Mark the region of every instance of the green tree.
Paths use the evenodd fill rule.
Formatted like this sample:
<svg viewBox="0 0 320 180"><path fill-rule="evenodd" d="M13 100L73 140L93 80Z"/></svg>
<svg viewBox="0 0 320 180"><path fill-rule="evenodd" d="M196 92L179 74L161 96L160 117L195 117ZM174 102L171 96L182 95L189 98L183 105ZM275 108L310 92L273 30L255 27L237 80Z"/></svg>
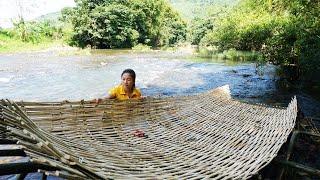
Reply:
<svg viewBox="0 0 320 180"><path fill-rule="evenodd" d="M91 15L91 29L89 29L90 36L92 40L92 44L96 47L103 48L111 48L130 47L134 46L137 42L139 35L138 31L135 30L134 11L128 7L120 4L113 4L108 6L99 6L94 9Z"/></svg>
<svg viewBox="0 0 320 180"><path fill-rule="evenodd" d="M180 17L178 13L174 12L167 2L163 0L80 0L76 1L77 6L72 9L64 9L62 18L66 21L71 21L74 28L74 33L72 37L72 44L82 47L89 45L98 48L116 48L131 47L139 43L145 44L153 46L173 45L185 39L186 33L186 24Z"/></svg>

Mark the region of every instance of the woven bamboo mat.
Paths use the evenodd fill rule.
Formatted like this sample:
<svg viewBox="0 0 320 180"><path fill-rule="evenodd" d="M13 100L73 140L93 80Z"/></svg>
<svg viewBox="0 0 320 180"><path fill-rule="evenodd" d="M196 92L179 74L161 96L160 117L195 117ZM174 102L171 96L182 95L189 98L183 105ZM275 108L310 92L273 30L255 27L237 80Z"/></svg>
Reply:
<svg viewBox="0 0 320 180"><path fill-rule="evenodd" d="M294 127L297 113L297 102L295 97L286 108L279 108L247 104L232 99L226 86L204 93L191 96L159 98L149 98L142 100L123 101L107 100L98 105L89 101L69 102L19 102L15 103L7 100L1 100L0 133L7 138L17 139L33 162L56 167L61 170L56 175L69 178L80 178L105 179L109 178L122 179L134 178L155 179L196 179L200 178L221 179L245 179L254 175L274 158Z"/></svg>

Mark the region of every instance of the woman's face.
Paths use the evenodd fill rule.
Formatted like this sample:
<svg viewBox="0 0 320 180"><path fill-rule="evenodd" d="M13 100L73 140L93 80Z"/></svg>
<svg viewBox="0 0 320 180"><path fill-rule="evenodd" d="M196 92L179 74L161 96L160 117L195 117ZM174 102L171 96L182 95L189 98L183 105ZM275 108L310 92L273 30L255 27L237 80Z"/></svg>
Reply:
<svg viewBox="0 0 320 180"><path fill-rule="evenodd" d="M123 86L126 88L130 89L132 88L134 84L134 80L133 79L130 75L129 73L124 73L121 78L122 82L121 80Z"/></svg>

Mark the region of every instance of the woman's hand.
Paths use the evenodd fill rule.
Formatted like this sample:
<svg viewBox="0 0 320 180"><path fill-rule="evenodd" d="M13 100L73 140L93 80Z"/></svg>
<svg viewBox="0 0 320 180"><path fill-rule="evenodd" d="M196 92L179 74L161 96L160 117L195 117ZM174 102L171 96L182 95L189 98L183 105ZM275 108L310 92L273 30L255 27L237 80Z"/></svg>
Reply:
<svg viewBox="0 0 320 180"><path fill-rule="evenodd" d="M140 100L144 100L148 97L146 96L140 96L139 100L140 98Z"/></svg>
<svg viewBox="0 0 320 180"><path fill-rule="evenodd" d="M102 102L102 99L100 98L96 99L95 98L95 103L98 104Z"/></svg>

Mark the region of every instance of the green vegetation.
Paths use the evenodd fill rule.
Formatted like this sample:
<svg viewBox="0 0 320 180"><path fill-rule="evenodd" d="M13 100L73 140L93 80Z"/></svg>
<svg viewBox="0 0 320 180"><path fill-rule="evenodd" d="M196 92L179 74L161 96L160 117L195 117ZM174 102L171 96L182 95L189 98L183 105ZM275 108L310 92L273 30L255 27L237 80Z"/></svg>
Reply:
<svg viewBox="0 0 320 180"><path fill-rule="evenodd" d="M201 18L197 17L191 20L189 27L189 29L188 40L192 43L190 44L198 45L204 36L212 31L213 31L213 29L217 27L217 21L226 17L227 14L230 10L231 6L221 6L213 5L208 7L207 8L207 16Z"/></svg>
<svg viewBox="0 0 320 180"><path fill-rule="evenodd" d="M199 48L198 51L198 55L199 57L208 58L225 60L242 61L248 61L255 62L259 64L263 64L264 62L262 54L258 52L254 51L240 51L233 49L225 50L221 52L207 48Z"/></svg>
<svg viewBox="0 0 320 180"><path fill-rule="evenodd" d="M5 29L0 29L0 52L16 52L30 50L37 50L50 47L55 46L62 43L66 35L70 33L70 29L62 28L62 25L56 24L51 21L47 21L35 22L36 21L29 22L25 22L22 18L19 22L15 23L13 28L4 30Z"/></svg>
<svg viewBox="0 0 320 180"><path fill-rule="evenodd" d="M72 35L70 43L77 46L83 47L90 46L94 48L131 48L139 43L153 47L164 46L172 46L186 40L186 23L182 20L177 12L173 10L169 4L164 0L112 0L108 1L100 0L78 0L76 8L67 8L62 11L64 21L71 22L74 28L74 34Z"/></svg>
<svg viewBox="0 0 320 180"><path fill-rule="evenodd" d="M225 13L215 14L202 20L202 26L207 28L203 31L207 33L194 31L192 34L195 44L199 44L203 47L209 47L218 52L222 52L226 50L233 49L243 51L255 51L260 52L266 61L270 61L275 64L281 65L291 78L295 79L299 77L305 80L315 80L319 81L320 64L320 2L307 0L286 0L282 1L270 0L242 0L239 4Z"/></svg>
<svg viewBox="0 0 320 180"><path fill-rule="evenodd" d="M143 52L151 51L151 49L152 51L151 46L143 45L144 44L139 44L137 45L133 47L132 46L132 50L136 51Z"/></svg>
<svg viewBox="0 0 320 180"><path fill-rule="evenodd" d="M173 7L179 11L183 18L189 21L190 21L196 18L206 18L211 13L212 9L221 8L223 8L233 6L238 3L239 0L169 0L170 4L172 4Z"/></svg>
<svg viewBox="0 0 320 180"><path fill-rule="evenodd" d="M24 42L29 42L36 43L47 40L48 39L61 39L63 35L62 32L62 28L60 27L54 26L50 21L46 21L37 23L38 22L25 22L22 20L17 23L14 24L14 28L12 31L13 36L14 36Z"/></svg>

